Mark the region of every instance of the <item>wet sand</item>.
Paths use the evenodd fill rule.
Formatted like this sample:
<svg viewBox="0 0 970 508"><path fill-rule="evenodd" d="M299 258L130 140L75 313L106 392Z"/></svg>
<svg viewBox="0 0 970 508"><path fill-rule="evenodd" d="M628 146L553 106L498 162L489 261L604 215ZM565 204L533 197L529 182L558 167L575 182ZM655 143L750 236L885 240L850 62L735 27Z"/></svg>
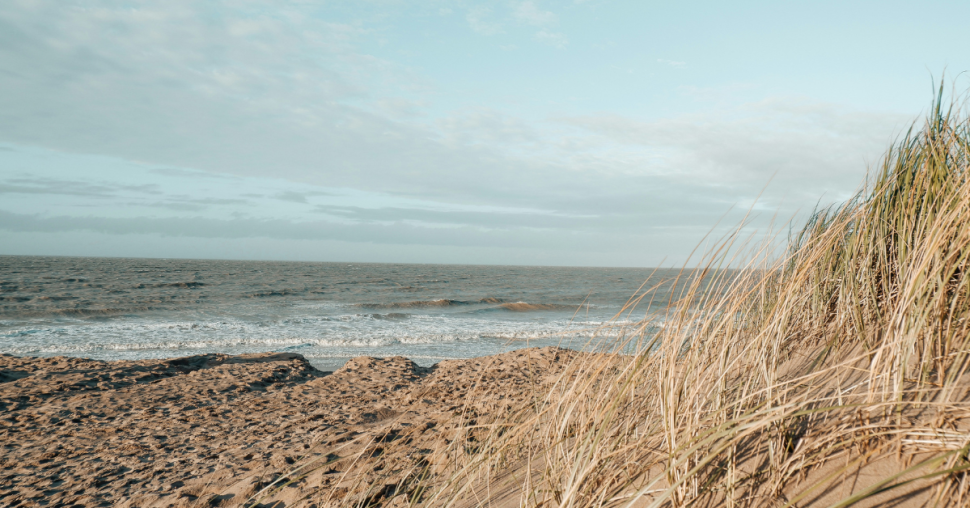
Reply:
<svg viewBox="0 0 970 508"><path fill-rule="evenodd" d="M457 412L465 412L466 421L478 414L499 415L535 395L561 372L561 366L578 353L556 348L531 348L478 359L446 361L425 369L404 358L355 358L333 373L319 371L299 354L205 355L177 359L107 362L65 357L43 358L0 356L0 506L237 506L255 497L266 506L341 506L345 500L340 497L358 482L373 484L375 501L395 487L380 485L380 471L351 480L343 474L353 457L386 454L398 464L416 464L428 471L441 470L447 462L442 452L454 437ZM260 493L286 473L312 461L311 473L266 496Z"/></svg>

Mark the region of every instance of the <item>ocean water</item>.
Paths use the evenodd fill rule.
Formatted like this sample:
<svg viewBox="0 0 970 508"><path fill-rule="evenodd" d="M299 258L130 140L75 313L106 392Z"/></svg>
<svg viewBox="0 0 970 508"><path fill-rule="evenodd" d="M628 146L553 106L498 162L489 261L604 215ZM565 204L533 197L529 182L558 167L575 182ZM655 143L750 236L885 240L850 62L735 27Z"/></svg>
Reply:
<svg viewBox="0 0 970 508"><path fill-rule="evenodd" d="M332 370L354 356L407 356L423 366L445 359L481 357L523 347L557 345L576 349L615 342L635 328L650 310L647 302L621 313L624 306L649 277L648 288L677 273L654 269L374 264L0 256L0 353L36 356L66 355L109 360L177 357L207 353L295 352L303 355L319 368ZM658 305L667 303L671 285L666 283L652 296Z"/></svg>

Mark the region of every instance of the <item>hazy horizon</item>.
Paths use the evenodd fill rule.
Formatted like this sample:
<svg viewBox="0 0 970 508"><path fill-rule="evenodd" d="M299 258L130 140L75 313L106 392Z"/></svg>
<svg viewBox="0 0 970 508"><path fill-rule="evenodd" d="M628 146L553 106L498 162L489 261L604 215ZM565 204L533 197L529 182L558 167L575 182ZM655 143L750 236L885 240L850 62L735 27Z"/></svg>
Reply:
<svg viewBox="0 0 970 508"><path fill-rule="evenodd" d="M143 256L118 256L104 255L100 256L31 254L0 254L0 258L8 257L63 258L89 259L148 260L206 261L288 263L321 264L402 265L425 266L432 266L436 265L457 267L464 266L473 267L477 266L499 268L503 267L520 268L578 268L601 269L627 269L650 270L676 269L680 266L600 266L578 265L536 265L484 263L477 264L467 263L437 263L405 262L379 262L363 261L329 260L281 259L224 258L159 257ZM689 270L693 265L687 267Z"/></svg>

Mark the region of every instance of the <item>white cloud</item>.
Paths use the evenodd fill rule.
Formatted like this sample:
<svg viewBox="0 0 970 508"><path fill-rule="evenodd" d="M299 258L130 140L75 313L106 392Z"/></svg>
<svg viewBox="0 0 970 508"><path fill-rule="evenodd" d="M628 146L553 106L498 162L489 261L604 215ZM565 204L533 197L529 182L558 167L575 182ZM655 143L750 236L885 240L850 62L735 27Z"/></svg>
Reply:
<svg viewBox="0 0 970 508"><path fill-rule="evenodd" d="M484 35L494 35L502 32L502 26L491 19L491 9L487 7L478 6L469 10L466 15L466 20L470 28L477 33Z"/></svg>
<svg viewBox="0 0 970 508"><path fill-rule="evenodd" d="M556 24L558 19L554 13L540 9L533 1L526 1L519 4L515 9L513 13L514 17L519 21L535 26L546 26Z"/></svg>
<svg viewBox="0 0 970 508"><path fill-rule="evenodd" d="M502 146L508 149L514 149L524 145L532 147L541 143L543 139L539 131L533 126L519 118L488 108L478 108L449 116L438 123L439 129L443 134L443 139L455 146L465 146L478 144L488 146Z"/></svg>
<svg viewBox="0 0 970 508"><path fill-rule="evenodd" d="M547 45L561 49L566 47L568 40L566 36L562 33L550 32L543 30L541 30L534 35L535 39L540 42Z"/></svg>
<svg viewBox="0 0 970 508"><path fill-rule="evenodd" d="M875 163L909 119L900 115L848 110L835 105L784 96L731 108L649 122L616 115L592 115L564 120L569 124L600 136L600 144L586 150L613 162L605 166L635 168L676 184L692 186L699 193L711 192L740 201L752 198L771 180L763 200L788 212L811 207L819 197L830 202L843 199L861 184L867 164Z"/></svg>
<svg viewBox="0 0 970 508"><path fill-rule="evenodd" d="M399 97L389 97L375 100L376 110L389 117L397 119L410 118L422 116L427 105L422 101L416 101Z"/></svg>
<svg viewBox="0 0 970 508"><path fill-rule="evenodd" d="M682 68L686 66L686 62L672 60L662 59L657 59L657 62L663 64L673 67L678 68Z"/></svg>

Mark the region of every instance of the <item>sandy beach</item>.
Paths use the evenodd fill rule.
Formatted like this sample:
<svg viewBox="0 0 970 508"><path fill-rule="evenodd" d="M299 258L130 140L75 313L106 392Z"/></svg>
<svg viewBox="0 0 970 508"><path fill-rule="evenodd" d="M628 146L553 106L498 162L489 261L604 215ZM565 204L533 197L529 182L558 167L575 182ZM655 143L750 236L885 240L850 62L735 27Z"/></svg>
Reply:
<svg viewBox="0 0 970 508"><path fill-rule="evenodd" d="M297 354L205 355L167 360L105 362L74 358L0 357L0 440L3 444L0 501L4 506L237 506L252 498L267 506L342 506L341 495L357 484L377 481L379 473L355 479L345 477L347 463L363 453L367 458L387 453L387 460L417 464L431 473L447 462L441 453L453 437L456 412L465 412L466 421L477 413L498 414L522 403L542 389L576 353L555 348L531 348L485 358L441 362L432 368L420 368L407 358L355 358L334 373L318 371ZM307 464L310 474L293 483L273 482ZM377 485L372 501L394 495L394 485Z"/></svg>

